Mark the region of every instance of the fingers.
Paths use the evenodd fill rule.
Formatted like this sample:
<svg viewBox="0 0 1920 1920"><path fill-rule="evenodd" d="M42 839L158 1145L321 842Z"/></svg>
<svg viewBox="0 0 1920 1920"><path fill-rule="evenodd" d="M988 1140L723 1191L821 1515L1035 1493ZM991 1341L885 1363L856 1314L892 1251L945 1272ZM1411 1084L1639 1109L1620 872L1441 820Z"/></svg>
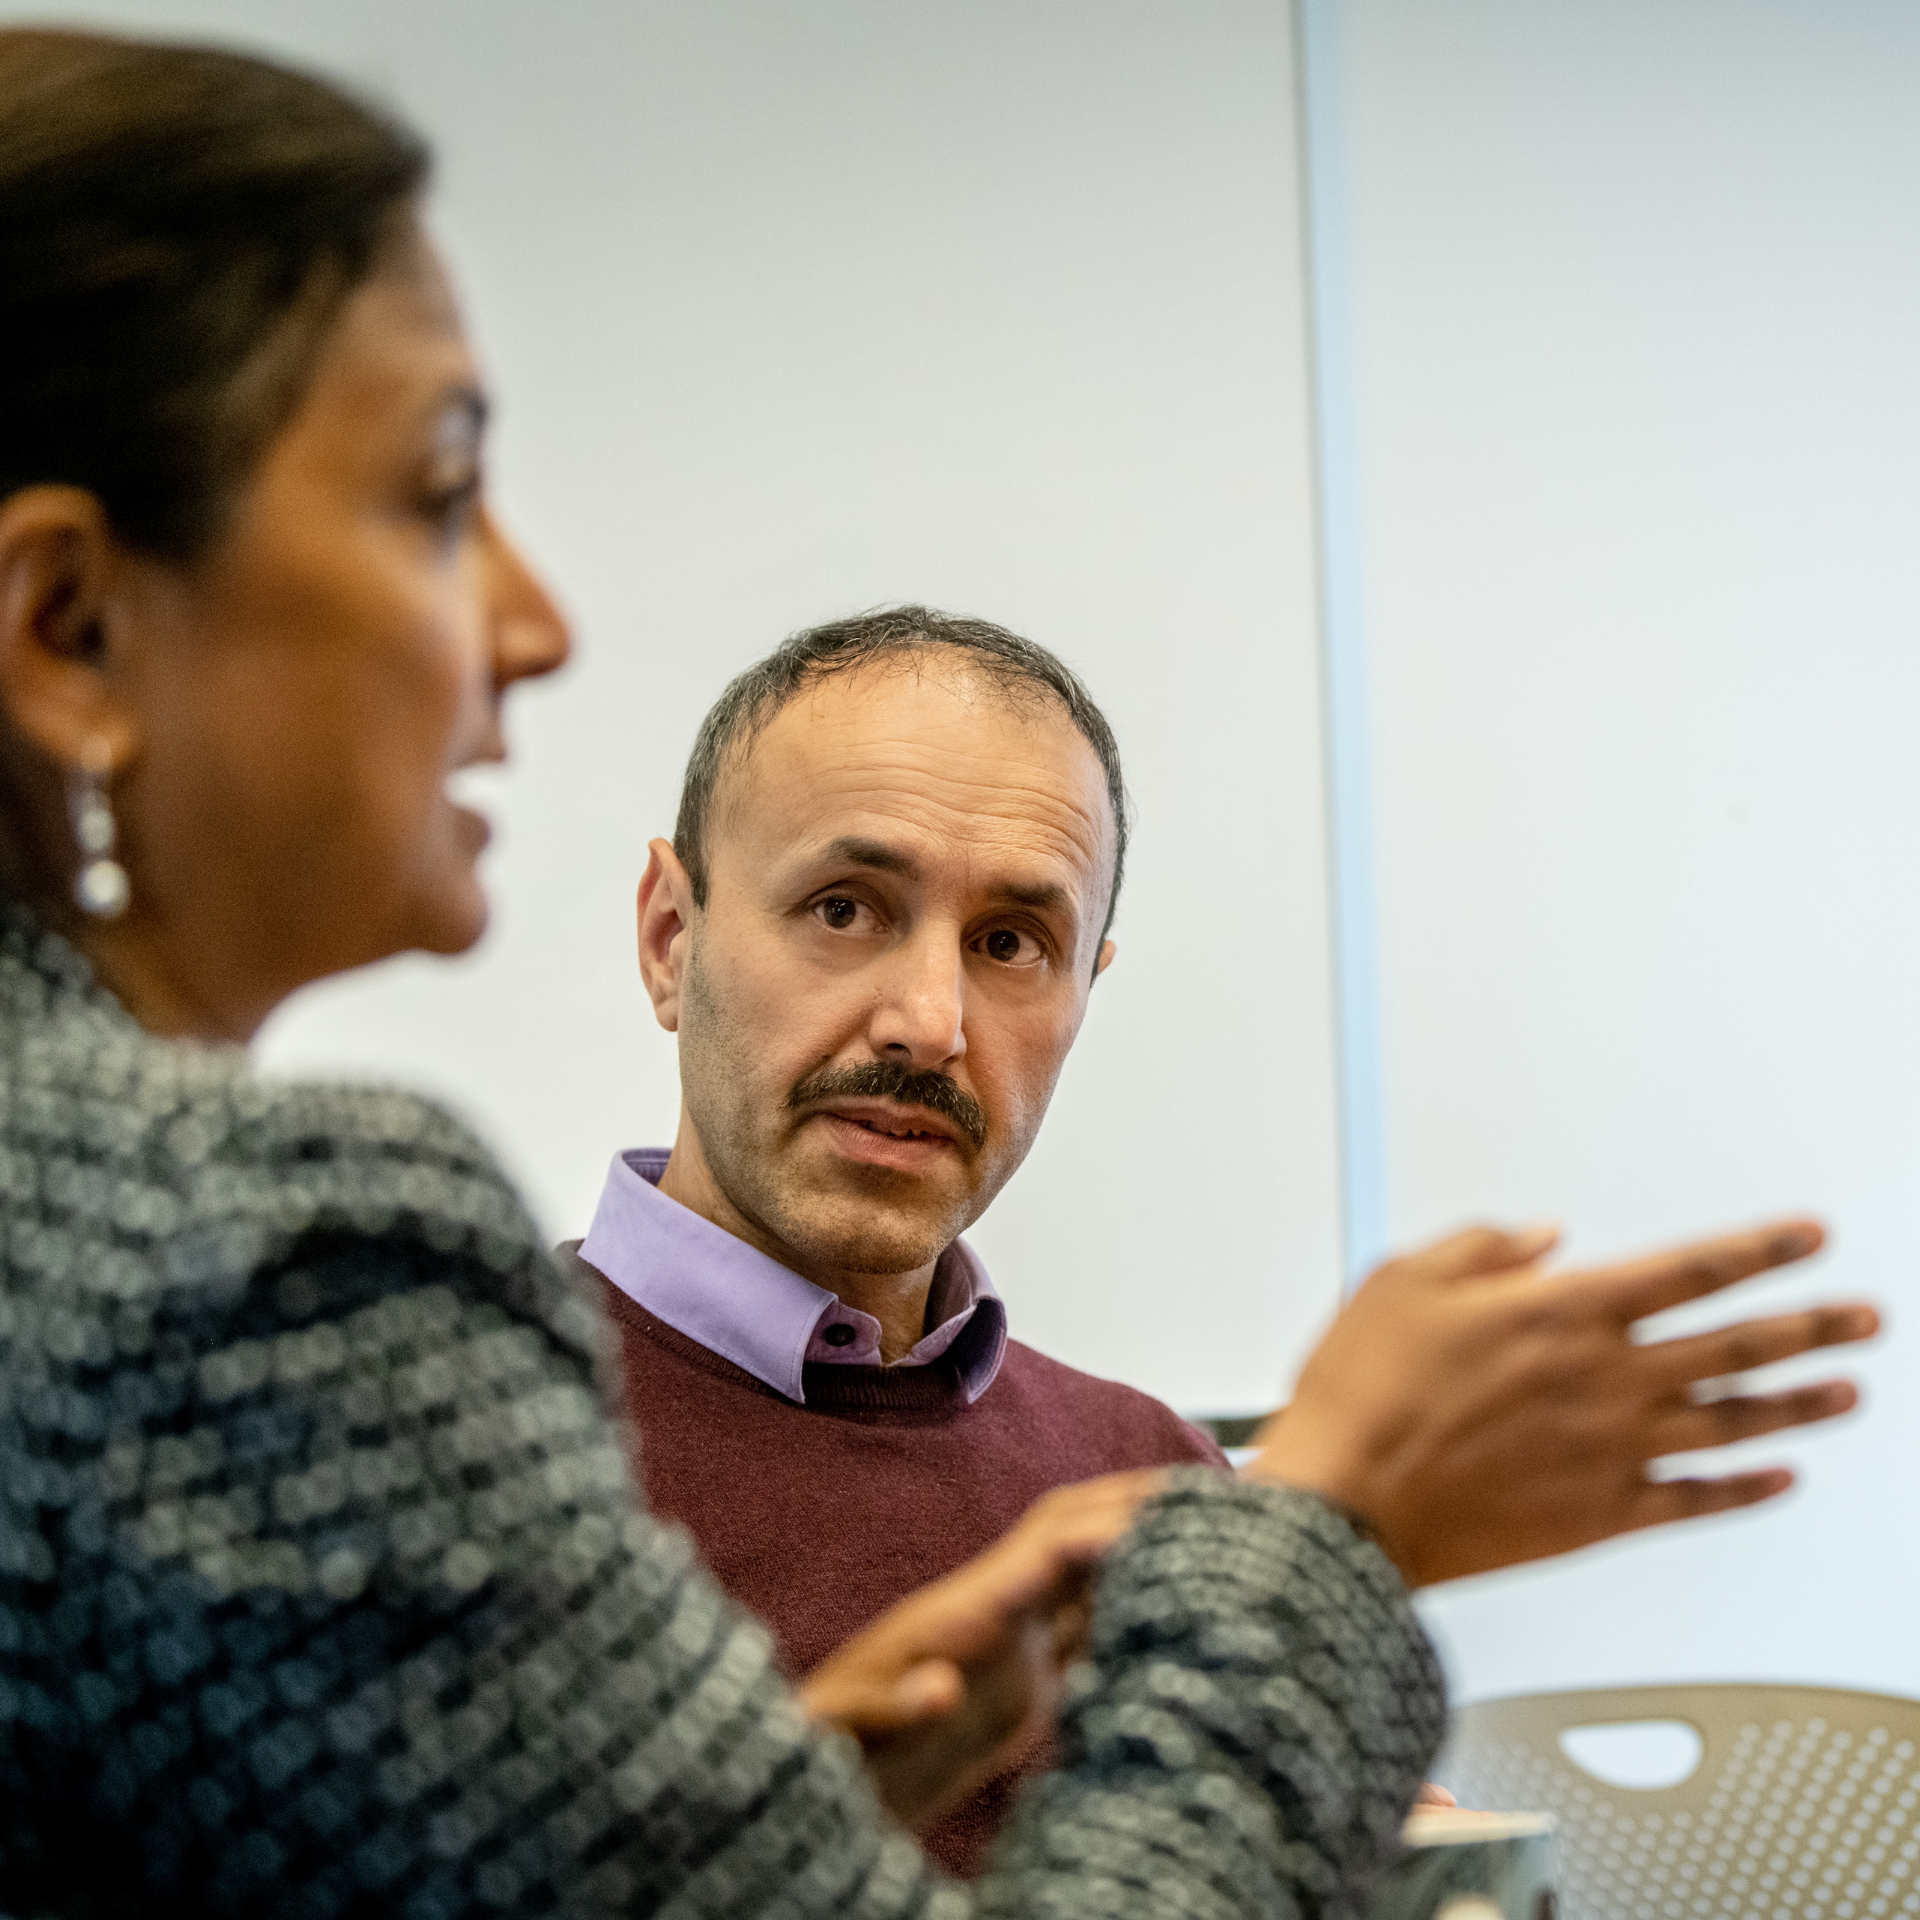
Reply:
<svg viewBox="0 0 1920 1920"><path fill-rule="evenodd" d="M1050 1498L1064 1502L1073 1497L1073 1511L1068 1530L1077 1522L1092 1530L1104 1528L1115 1538L1131 1526L1143 1504L1166 1489L1167 1475L1163 1468L1148 1468L1109 1474L1073 1487L1057 1489Z"/></svg>
<svg viewBox="0 0 1920 1920"><path fill-rule="evenodd" d="M1422 1784L1414 1798L1414 1807L1456 1808L1458 1804L1456 1797L1447 1789L1437 1783L1429 1781Z"/></svg>
<svg viewBox="0 0 1920 1920"><path fill-rule="evenodd" d="M1787 1491L1793 1483L1792 1472L1782 1468L1755 1471L1716 1479L1681 1479L1648 1483L1636 1501L1622 1531L1656 1526L1755 1505Z"/></svg>
<svg viewBox="0 0 1920 1920"><path fill-rule="evenodd" d="M1007 1535L953 1573L906 1597L866 1631L901 1652L949 1655L962 1662L976 1657L1025 1617L1074 1603L1084 1590L1090 1571L1131 1527L1141 1504L1166 1484L1163 1470L1149 1469L1120 1473L1058 1489L1042 1497Z"/></svg>
<svg viewBox="0 0 1920 1920"><path fill-rule="evenodd" d="M1051 1491L1035 1503L1017 1525L974 1564L988 1573L1006 1606L1030 1604L1064 1577L1096 1565L1131 1528L1143 1503L1165 1487L1165 1471L1146 1469L1113 1474Z"/></svg>
<svg viewBox="0 0 1920 1920"><path fill-rule="evenodd" d="M832 1666L823 1669L801 1689L801 1702L811 1718L849 1732L864 1745L949 1716L963 1704L966 1691L963 1675L951 1661L932 1657L894 1674Z"/></svg>
<svg viewBox="0 0 1920 1920"><path fill-rule="evenodd" d="M1826 1420L1850 1411L1858 1402L1858 1390L1846 1380L1829 1382L1763 1396L1730 1396L1691 1406L1658 1423L1649 1450L1649 1458L1716 1447Z"/></svg>
<svg viewBox="0 0 1920 1920"><path fill-rule="evenodd" d="M1093 1611L1090 1600L1084 1597L1064 1605L1054 1614L1052 1622L1052 1655L1056 1667L1063 1670L1084 1655L1089 1645Z"/></svg>
<svg viewBox="0 0 1920 1920"><path fill-rule="evenodd" d="M935 1658L918 1663L869 1700L861 1729L869 1733L894 1733L945 1717L958 1709L965 1698L965 1682L958 1668L948 1660Z"/></svg>
<svg viewBox="0 0 1920 1920"><path fill-rule="evenodd" d="M1880 1330L1878 1310L1865 1303L1835 1303L1647 1346L1641 1352L1658 1377L1677 1385L1741 1374L1812 1350L1869 1339Z"/></svg>
<svg viewBox="0 0 1920 1920"><path fill-rule="evenodd" d="M1562 1276L1562 1284L1584 1292L1624 1325L1811 1255L1824 1243L1824 1230L1817 1221L1802 1219L1777 1222L1609 1267Z"/></svg>
<svg viewBox="0 0 1920 1920"><path fill-rule="evenodd" d="M1483 1225L1462 1230L1427 1246L1389 1261L1381 1272L1414 1273L1442 1281L1488 1275L1524 1266L1541 1259L1560 1239L1559 1229L1548 1224L1514 1231Z"/></svg>
<svg viewBox="0 0 1920 1920"><path fill-rule="evenodd" d="M1038 1498L1022 1517L1009 1537L1027 1533L1069 1545L1079 1537L1100 1541L1117 1528L1124 1531L1144 1501L1163 1489L1166 1475L1162 1469L1141 1469L1110 1474L1056 1488Z"/></svg>

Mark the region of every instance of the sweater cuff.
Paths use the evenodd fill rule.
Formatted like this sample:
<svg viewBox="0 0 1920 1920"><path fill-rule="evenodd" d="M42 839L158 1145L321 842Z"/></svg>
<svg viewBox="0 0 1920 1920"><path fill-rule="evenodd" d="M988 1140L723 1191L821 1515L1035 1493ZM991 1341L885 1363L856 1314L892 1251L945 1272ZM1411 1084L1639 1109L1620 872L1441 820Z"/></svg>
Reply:
<svg viewBox="0 0 1920 1920"><path fill-rule="evenodd" d="M1172 1661L1215 1677L1204 1712L1206 1745L1253 1778L1280 1810L1287 1841L1318 1855L1328 1874L1323 1912L1340 1912L1364 1898L1364 1887L1398 1850L1400 1825L1445 1731L1444 1681L1436 1656L1413 1612L1409 1591L1391 1560L1328 1502L1311 1493L1188 1469L1171 1473L1167 1490L1148 1503L1101 1584L1093 1630L1093 1659L1099 1664Z"/></svg>

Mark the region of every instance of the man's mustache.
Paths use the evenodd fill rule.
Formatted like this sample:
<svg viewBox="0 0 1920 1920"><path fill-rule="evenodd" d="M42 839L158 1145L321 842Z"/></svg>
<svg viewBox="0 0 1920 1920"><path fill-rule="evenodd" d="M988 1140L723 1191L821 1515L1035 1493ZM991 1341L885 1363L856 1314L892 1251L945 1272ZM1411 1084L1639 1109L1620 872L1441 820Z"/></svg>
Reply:
<svg viewBox="0 0 1920 1920"><path fill-rule="evenodd" d="M980 1103L947 1074L936 1070L914 1070L894 1060L878 1059L846 1067L821 1066L801 1078L788 1093L788 1108L796 1110L840 1098L885 1098L917 1106L949 1120L966 1136L976 1153L985 1145L989 1131L988 1119Z"/></svg>

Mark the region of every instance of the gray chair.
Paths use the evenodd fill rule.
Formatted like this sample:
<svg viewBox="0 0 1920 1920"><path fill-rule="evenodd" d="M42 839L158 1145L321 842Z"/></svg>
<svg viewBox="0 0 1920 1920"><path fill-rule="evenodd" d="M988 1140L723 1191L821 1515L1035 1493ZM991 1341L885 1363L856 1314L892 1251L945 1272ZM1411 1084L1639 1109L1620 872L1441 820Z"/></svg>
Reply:
<svg viewBox="0 0 1920 1920"><path fill-rule="evenodd" d="M1887 1920L1920 1914L1920 1701L1824 1688L1760 1685L1686 1685L1517 1697L1458 1711L1436 1773L1466 1807L1546 1811L1557 1822L1556 1873L1562 1920ZM1571 1728L1675 1720L1695 1729L1704 1749L1690 1778L1656 1789L1625 1788L1600 1781L1571 1760L1559 1737Z"/></svg>

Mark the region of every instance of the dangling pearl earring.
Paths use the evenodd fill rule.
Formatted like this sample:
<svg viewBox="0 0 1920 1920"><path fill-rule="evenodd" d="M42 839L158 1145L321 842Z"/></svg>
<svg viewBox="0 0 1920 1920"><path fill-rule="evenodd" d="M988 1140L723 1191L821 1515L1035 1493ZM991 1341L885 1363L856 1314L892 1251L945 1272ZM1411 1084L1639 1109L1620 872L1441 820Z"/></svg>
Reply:
<svg viewBox="0 0 1920 1920"><path fill-rule="evenodd" d="M105 788L105 778L111 771L111 751L103 742L90 742L82 765L69 771L69 811L82 862L74 884L74 900L90 916L105 920L117 919L126 910L130 899L130 880L125 868L113 856L117 840L117 828Z"/></svg>

